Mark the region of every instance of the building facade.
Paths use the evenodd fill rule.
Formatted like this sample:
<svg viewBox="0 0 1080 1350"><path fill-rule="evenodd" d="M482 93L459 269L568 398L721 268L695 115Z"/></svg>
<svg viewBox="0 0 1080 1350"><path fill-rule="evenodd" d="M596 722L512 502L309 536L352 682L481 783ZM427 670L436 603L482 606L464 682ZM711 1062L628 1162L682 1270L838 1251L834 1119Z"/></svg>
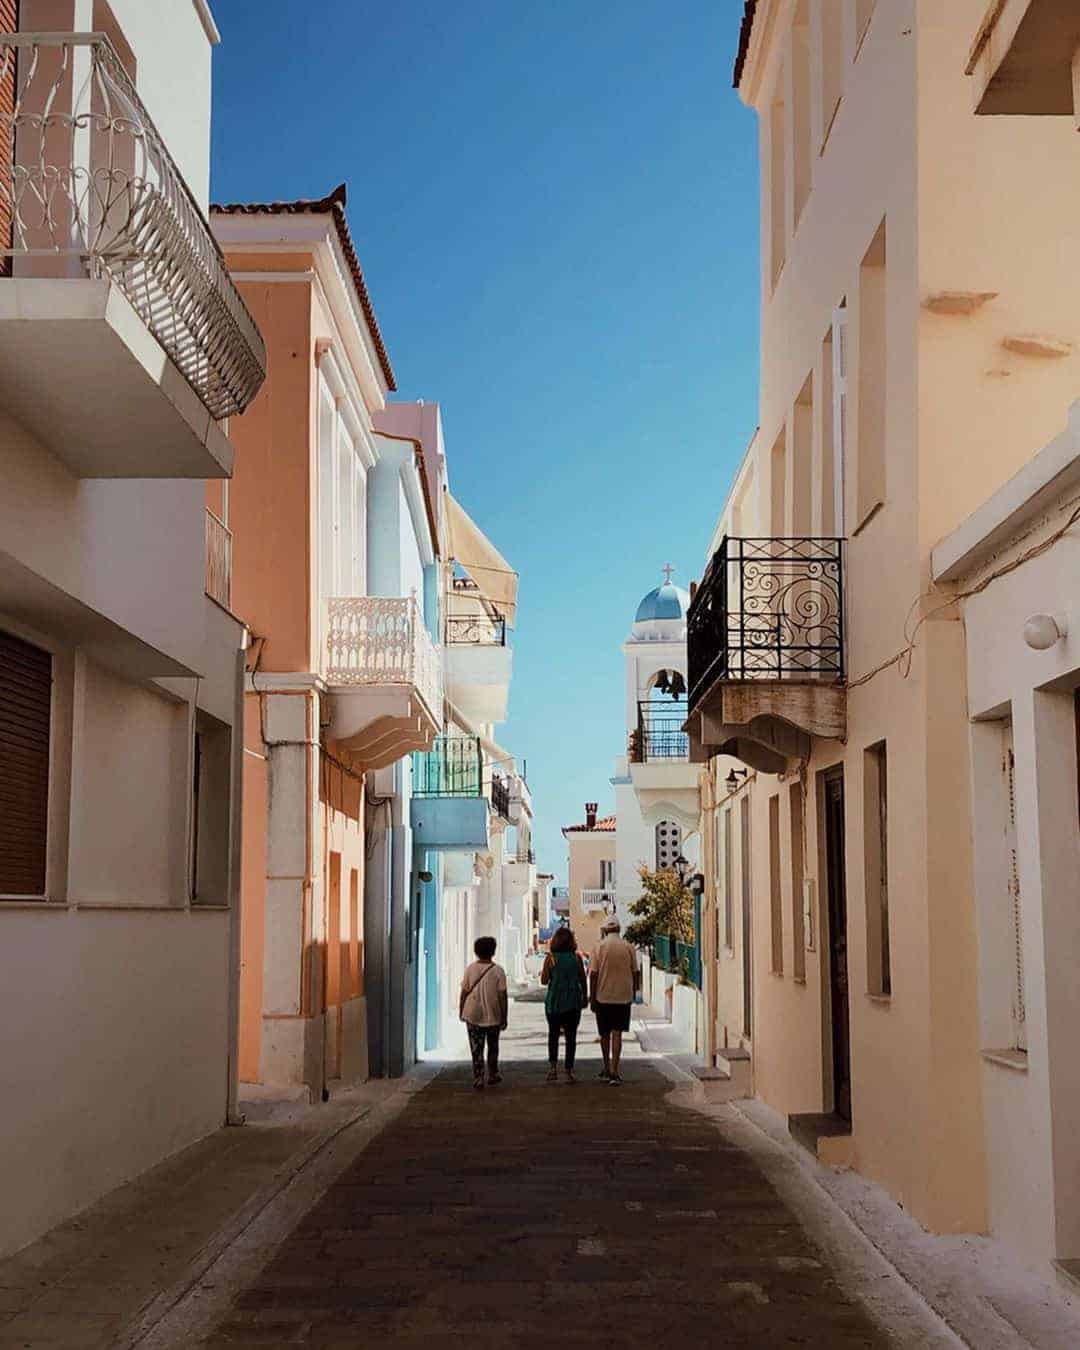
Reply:
<svg viewBox="0 0 1080 1350"><path fill-rule="evenodd" d="M1077 357L1068 336L1077 298L1056 264L1080 193L1071 123L973 116L969 67L986 9L980 0L943 6L912 0L760 0L746 5L734 83L760 124L762 345L760 427L733 482L688 619L691 754L705 762L703 790L707 899L715 955L709 977L711 1046L752 1049L753 1087L821 1157L849 1162L879 1182L934 1231L1006 1231L988 1183L1009 1130L987 1122L1018 1089L980 1009L986 962L993 963L978 904L982 863L971 845L972 813L987 785L971 763L966 612L935 573L931 552L1054 437L1077 384Z"/></svg>
<svg viewBox="0 0 1080 1350"><path fill-rule="evenodd" d="M214 529L206 511L206 479L227 480L234 458L222 424L242 412L263 382L265 353L257 327L231 281L205 219L208 186L211 50L218 36L204 2L148 8L131 0L25 0L0 7L0 573L0 998L4 1035L0 1255L14 1250L123 1182L227 1122L236 1100L235 1037L243 626L214 598L220 580L205 564Z"/></svg>

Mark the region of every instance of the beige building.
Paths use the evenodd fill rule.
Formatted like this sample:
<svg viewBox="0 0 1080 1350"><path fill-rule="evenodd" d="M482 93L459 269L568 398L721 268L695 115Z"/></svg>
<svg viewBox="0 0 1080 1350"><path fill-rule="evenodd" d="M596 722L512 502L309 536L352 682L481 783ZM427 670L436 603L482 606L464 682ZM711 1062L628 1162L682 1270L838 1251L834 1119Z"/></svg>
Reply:
<svg viewBox="0 0 1080 1350"><path fill-rule="evenodd" d="M616 913L616 816L597 817L598 803L585 803L585 822L563 828L563 833L568 845L569 920L581 951L591 953L599 943L601 926L605 918Z"/></svg>
<svg viewBox="0 0 1080 1350"><path fill-rule="evenodd" d="M1074 341L1079 286L1067 265L1080 193L1072 122L973 115L985 0L749 0L734 79L760 126L762 346L760 426L734 479L688 619L690 730L703 775L708 986L713 1054L730 1044L752 1052L753 1089L824 1157L850 1161L935 1231L1040 1232L1042 1251L1071 1256L1072 1234L1050 1241L1048 1213L1064 1214L1064 1192L1078 1172L1049 1128L1074 1096L1026 1063L1017 1013L988 1015L988 981L1001 980L1006 941L990 934L995 906L1011 913L1009 876L994 881L979 848L995 827L970 828L988 785L968 712L1001 720L1008 689L1037 688L1039 675L1020 662L1014 679L988 688L989 637L973 661L987 687L982 709L971 706L973 598L965 610L951 600L984 553L957 545L939 567L931 550L974 515L1054 440L1080 380ZM1019 1122L1025 1090L1043 1101L1043 1160L1018 1180ZM1067 643L1045 676L1070 691ZM1063 1015L1069 1007L1047 966L1045 1002ZM1020 1196L1041 1168L1042 1210ZM1051 809L1060 831L1076 784ZM998 5L1010 25L1031 4ZM1040 932L1024 911L1024 943ZM1052 868L1075 858L1054 845ZM1006 541L990 527L984 551ZM1064 734L1064 701L1050 717Z"/></svg>

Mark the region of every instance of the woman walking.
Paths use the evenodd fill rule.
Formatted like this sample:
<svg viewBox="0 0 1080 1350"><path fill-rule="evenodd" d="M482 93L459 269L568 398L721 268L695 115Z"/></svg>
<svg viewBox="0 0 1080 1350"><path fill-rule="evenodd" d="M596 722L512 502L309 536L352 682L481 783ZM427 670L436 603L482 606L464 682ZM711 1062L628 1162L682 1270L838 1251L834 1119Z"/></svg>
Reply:
<svg viewBox="0 0 1080 1350"><path fill-rule="evenodd" d="M541 974L541 984L546 986L545 1009L548 1025L549 1081L557 1081L560 1030L565 1036L565 1064L567 1080L572 1083L576 1081L574 1072L577 1033L583 1007L587 1005L588 991L585 969L572 930L563 926L552 936Z"/></svg>

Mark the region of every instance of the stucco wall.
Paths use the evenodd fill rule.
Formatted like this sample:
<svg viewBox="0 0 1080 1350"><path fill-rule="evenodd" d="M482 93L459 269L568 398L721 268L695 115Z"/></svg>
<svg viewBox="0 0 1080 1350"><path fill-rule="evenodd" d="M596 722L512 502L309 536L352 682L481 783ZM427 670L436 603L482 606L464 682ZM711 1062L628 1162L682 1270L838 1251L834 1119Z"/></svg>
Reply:
<svg viewBox="0 0 1080 1350"><path fill-rule="evenodd" d="M0 1256L14 1250L111 1189L223 1124L226 1104L228 916L225 912L42 910L4 908L0 946L0 1089L5 1105L0 1122ZM27 1015L32 1008L33 1034L28 1034Z"/></svg>

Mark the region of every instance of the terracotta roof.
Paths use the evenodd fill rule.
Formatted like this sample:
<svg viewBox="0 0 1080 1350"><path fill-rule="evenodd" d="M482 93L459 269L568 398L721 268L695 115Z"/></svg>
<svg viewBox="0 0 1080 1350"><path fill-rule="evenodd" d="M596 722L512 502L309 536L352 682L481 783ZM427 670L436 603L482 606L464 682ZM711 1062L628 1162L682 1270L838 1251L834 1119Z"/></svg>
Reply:
<svg viewBox="0 0 1080 1350"><path fill-rule="evenodd" d="M211 204L211 213L238 215L310 214L314 215L329 214L333 217L338 236L389 390L396 391L396 381L347 223L345 211L347 196L346 184L342 183L323 199L304 199L263 203L243 203Z"/></svg>
<svg viewBox="0 0 1080 1350"><path fill-rule="evenodd" d="M598 818L592 830L584 823L563 828L564 835L573 832L614 832L616 828L616 816L612 815L602 818Z"/></svg>
<svg viewBox="0 0 1080 1350"><path fill-rule="evenodd" d="M747 57L757 4L757 0L744 0L744 11L741 24L738 49L734 66L733 77L733 87L738 89Z"/></svg>

